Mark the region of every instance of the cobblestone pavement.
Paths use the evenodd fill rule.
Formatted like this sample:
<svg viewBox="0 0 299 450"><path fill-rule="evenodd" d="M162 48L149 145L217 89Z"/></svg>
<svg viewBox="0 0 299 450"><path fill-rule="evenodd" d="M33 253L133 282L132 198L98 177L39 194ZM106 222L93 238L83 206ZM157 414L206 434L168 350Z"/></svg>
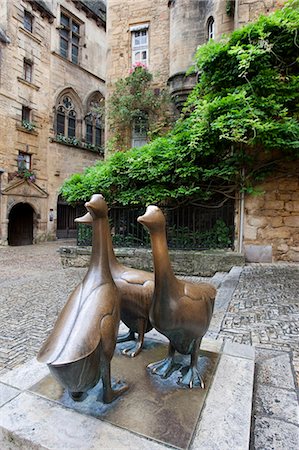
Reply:
<svg viewBox="0 0 299 450"><path fill-rule="evenodd" d="M255 450L292 450L298 447L298 402L294 369L299 373L298 329L299 307L298 303L299 289L299 264L282 264L256 265L244 266L234 291L230 290L228 305L223 317L218 337L241 343L251 344L256 347L256 372L253 408L251 448ZM54 322L69 294L82 279L87 269L70 268L62 269L58 250L65 242L57 241L32 246L14 247L0 247L0 374L17 366L34 357L52 328Z"/></svg>
<svg viewBox="0 0 299 450"><path fill-rule="evenodd" d="M63 270L57 250L62 245L60 241L55 241L32 246L10 247L0 247L0 306L1 310L0 321L0 374L21 364L34 356L49 333L58 314L64 304L69 293L81 279L86 269L72 269Z"/></svg>
<svg viewBox="0 0 299 450"><path fill-rule="evenodd" d="M226 313L222 321L219 337L240 343L250 344L256 347L256 364L252 424L251 449L260 450L276 450L280 449L291 450L298 448L299 437L298 420L299 344L299 264L251 264L243 269Z"/></svg>

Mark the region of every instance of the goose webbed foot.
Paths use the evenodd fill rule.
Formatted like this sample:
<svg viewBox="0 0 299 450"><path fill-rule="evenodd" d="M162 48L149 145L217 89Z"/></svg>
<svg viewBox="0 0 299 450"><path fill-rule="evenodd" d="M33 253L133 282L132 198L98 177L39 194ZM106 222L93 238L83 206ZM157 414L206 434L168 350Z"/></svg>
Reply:
<svg viewBox="0 0 299 450"><path fill-rule="evenodd" d="M194 387L200 387L204 390L204 383L199 371L196 366L190 366L182 369L182 377L179 379L178 384L191 389Z"/></svg>
<svg viewBox="0 0 299 450"><path fill-rule="evenodd" d="M136 356L141 352L142 348L142 342L138 341L137 343L133 343L128 345L122 350L122 354L129 357L133 357L132 358Z"/></svg>
<svg viewBox="0 0 299 450"><path fill-rule="evenodd" d="M125 392L128 390L128 386L125 382L121 381L116 382L112 385L114 386L110 386L107 388L104 387L103 396L103 402L107 404L108 403L110 403L120 396Z"/></svg>
<svg viewBox="0 0 299 450"><path fill-rule="evenodd" d="M129 357L134 357L138 355L141 351L143 347L144 340L144 336L146 329L147 320L145 320L141 318L140 317L137 321L137 327L138 337L137 342L131 343L126 346L122 351L122 354ZM134 333L130 329L130 332L133 336L133 340L134 338Z"/></svg>
<svg viewBox="0 0 299 450"><path fill-rule="evenodd" d="M135 340L135 333L133 331L129 330L127 333L119 335L117 338L117 343L120 343Z"/></svg>
<svg viewBox="0 0 299 450"><path fill-rule="evenodd" d="M151 372L152 373L160 376L163 378L167 378L176 370L177 366L178 365L174 364L173 359L172 357L168 357L164 359L148 365L147 367Z"/></svg>

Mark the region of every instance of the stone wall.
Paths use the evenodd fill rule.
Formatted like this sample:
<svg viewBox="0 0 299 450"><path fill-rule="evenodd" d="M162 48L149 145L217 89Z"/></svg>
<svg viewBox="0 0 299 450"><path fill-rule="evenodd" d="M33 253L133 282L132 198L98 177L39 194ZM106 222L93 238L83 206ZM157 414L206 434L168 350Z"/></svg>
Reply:
<svg viewBox="0 0 299 450"><path fill-rule="evenodd" d="M235 19L234 17L235 24L235 28L238 28L248 23L256 20L262 14L266 15L283 6L286 0L236 0Z"/></svg>
<svg viewBox="0 0 299 450"><path fill-rule="evenodd" d="M202 251L192 251L170 250L169 254L173 269L177 275L194 276L212 276L217 272L228 272L234 266L243 266L245 261L244 255L235 252L222 250ZM119 262L129 267L143 270L152 271L153 269L152 253L150 249L134 248L115 248L115 254ZM90 259L91 247L75 247L69 246L59 248L63 267L88 267Z"/></svg>
<svg viewBox="0 0 299 450"><path fill-rule="evenodd" d="M291 173L283 178L270 180L258 187L264 193L256 196L249 196L245 198L244 244L245 253L248 259L252 261L269 261L273 258L274 261L295 261L299 262L299 179L298 175L293 175ZM299 171L299 166L297 162L297 174Z"/></svg>

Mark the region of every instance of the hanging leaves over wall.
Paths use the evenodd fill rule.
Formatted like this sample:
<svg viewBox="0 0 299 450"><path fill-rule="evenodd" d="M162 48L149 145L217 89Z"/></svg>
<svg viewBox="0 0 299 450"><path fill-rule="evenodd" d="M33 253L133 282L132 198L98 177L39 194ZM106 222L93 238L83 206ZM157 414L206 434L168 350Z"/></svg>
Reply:
<svg viewBox="0 0 299 450"><path fill-rule="evenodd" d="M102 192L110 203L118 203L123 205L170 201L180 203L185 202L194 203L208 200L216 194L232 196L236 190L253 191L256 183L262 180L279 167L283 161L294 160L298 168L299 145L299 1L287 2L285 7L266 17L260 17L258 21L235 31L228 37L219 42L210 41L198 49L193 70L199 73L199 81L189 97L182 116L166 136L157 138L143 147L115 153L106 161L89 168L82 174L75 174L63 184L62 193L69 203L87 199L93 192Z"/></svg>

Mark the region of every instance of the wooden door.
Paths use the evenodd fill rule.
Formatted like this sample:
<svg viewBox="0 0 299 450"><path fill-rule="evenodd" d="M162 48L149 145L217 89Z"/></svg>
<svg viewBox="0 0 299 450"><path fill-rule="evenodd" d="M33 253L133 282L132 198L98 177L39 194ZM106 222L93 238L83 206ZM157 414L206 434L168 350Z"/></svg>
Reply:
<svg viewBox="0 0 299 450"><path fill-rule="evenodd" d="M9 215L8 234L8 244L12 246L27 245L31 245L33 242L33 208L29 204L23 203L19 203L13 207Z"/></svg>

